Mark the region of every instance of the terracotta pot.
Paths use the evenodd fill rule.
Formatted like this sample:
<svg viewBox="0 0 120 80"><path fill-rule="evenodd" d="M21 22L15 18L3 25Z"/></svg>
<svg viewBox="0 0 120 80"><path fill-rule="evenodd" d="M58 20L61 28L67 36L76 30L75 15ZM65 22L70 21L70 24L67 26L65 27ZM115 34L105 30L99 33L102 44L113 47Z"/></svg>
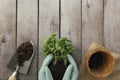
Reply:
<svg viewBox="0 0 120 80"><path fill-rule="evenodd" d="M104 47L102 47L102 46L95 43L92 43L92 44L89 49L88 52L87 52L85 57L81 64L79 70L80 68L79 73L80 73L79 77L79 80L120 80L120 66L119 68L120 64L120 55L117 54L111 51Z"/></svg>
<svg viewBox="0 0 120 80"><path fill-rule="evenodd" d="M100 45L98 49L97 47L99 46L95 46L93 43L92 47L87 53L85 57L85 64L87 71L88 69L88 74L89 72L92 76L100 78L103 77L105 77L111 74L113 70L114 66L114 59L112 54L111 51L108 50L103 47L100 47ZM93 48L95 50L90 50Z"/></svg>

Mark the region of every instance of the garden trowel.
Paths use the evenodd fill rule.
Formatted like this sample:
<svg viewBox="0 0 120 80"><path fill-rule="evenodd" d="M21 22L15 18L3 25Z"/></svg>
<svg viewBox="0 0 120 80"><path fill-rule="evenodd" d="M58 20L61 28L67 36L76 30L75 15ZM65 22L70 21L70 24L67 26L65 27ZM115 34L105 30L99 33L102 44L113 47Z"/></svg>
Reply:
<svg viewBox="0 0 120 80"><path fill-rule="evenodd" d="M14 76L16 76L18 72L23 74L26 75L27 75L27 73L29 69L30 65L34 55L34 50L35 52L34 46L32 41L25 41L27 42L23 42L20 46L19 45L16 52L12 57L10 61L7 66L9 68L13 70L15 70L11 77ZM8 79L11 80L17 80L15 79L11 78L13 79Z"/></svg>

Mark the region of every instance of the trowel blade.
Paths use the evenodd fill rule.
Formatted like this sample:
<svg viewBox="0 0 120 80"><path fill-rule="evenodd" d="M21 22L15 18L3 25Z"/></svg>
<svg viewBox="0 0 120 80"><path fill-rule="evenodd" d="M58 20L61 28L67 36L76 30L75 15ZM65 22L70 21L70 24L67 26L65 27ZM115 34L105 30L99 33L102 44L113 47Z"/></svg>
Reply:
<svg viewBox="0 0 120 80"><path fill-rule="evenodd" d="M34 52L29 60L24 62L24 66L20 67L19 73L26 75L27 75L30 65L34 55ZM16 52L12 57L7 66L9 68L12 70L15 70L17 65L17 57Z"/></svg>
<svg viewBox="0 0 120 80"><path fill-rule="evenodd" d="M8 64L7 67L13 70L15 70L17 65L17 56L15 52Z"/></svg>
<svg viewBox="0 0 120 80"><path fill-rule="evenodd" d="M27 75L29 68L31 64L33 58L35 54L35 47L33 45L33 53L29 60L26 61L22 64L25 66L21 66L19 70L19 73L26 75ZM17 54L15 52L8 64L7 67L11 69L11 70L15 70L18 63L17 58Z"/></svg>

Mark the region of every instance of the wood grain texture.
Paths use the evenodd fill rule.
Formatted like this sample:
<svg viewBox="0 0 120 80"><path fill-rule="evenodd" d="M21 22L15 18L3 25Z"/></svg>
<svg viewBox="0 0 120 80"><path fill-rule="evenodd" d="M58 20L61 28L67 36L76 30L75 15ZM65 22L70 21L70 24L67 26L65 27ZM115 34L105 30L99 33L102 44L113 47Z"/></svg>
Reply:
<svg viewBox="0 0 120 80"><path fill-rule="evenodd" d="M106 47L115 52L120 53L120 48L119 50L120 46L120 0L105 0L104 5L104 31L105 45Z"/></svg>
<svg viewBox="0 0 120 80"><path fill-rule="evenodd" d="M38 29L37 31L38 27L37 23L38 17L37 19L38 15L37 17L38 13L38 4L37 2L39 1L35 0L18 0L18 10L17 14L18 12L17 19L17 46L19 46L22 42L27 41L33 41L33 42L35 46L36 47L38 43L37 42L38 38L37 35L38 31L37 33ZM21 74L17 77L19 77L19 80L37 80L37 54L35 51L35 55L30 68L28 74L26 76ZM35 50L36 52L36 49Z"/></svg>
<svg viewBox="0 0 120 80"><path fill-rule="evenodd" d="M82 44L81 39L81 0L61 0L61 37L66 37L72 41L73 46L74 46L76 51L74 55L73 54L74 58L78 64L79 66L81 61L82 56L81 58L82 54L82 50L81 52L82 49L81 42Z"/></svg>
<svg viewBox="0 0 120 80"><path fill-rule="evenodd" d="M43 46L42 41L47 38L50 37L51 34L53 33L57 33L57 35L59 35L59 0L39 0L39 6L40 4L39 9L39 70L42 64L43 59L44 57L42 52L43 48ZM58 37L60 36L56 36Z"/></svg>
<svg viewBox="0 0 120 80"><path fill-rule="evenodd" d="M0 0L0 80L7 80L8 78L12 73L13 72L6 67L10 59L14 53L15 49L16 35L16 30L15 32L16 28L16 0L11 0L13 1L9 0Z"/></svg>
<svg viewBox="0 0 120 80"><path fill-rule="evenodd" d="M100 44L103 44L103 0L83 0L82 3L82 49L83 59L84 57L84 56L86 53L89 47L92 42L96 42Z"/></svg>

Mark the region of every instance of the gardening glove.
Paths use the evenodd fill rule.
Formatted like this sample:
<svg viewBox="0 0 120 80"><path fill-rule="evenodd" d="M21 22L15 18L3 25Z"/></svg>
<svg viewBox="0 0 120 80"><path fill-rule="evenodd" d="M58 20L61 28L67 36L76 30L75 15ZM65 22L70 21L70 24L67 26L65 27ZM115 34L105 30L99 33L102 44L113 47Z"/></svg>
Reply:
<svg viewBox="0 0 120 80"><path fill-rule="evenodd" d="M39 73L39 77L38 75L39 78L37 79L42 80L53 80L52 74L51 73L48 67L48 66L52 60L53 59L53 55L51 54L49 54L44 60L40 70Z"/></svg>
<svg viewBox="0 0 120 80"><path fill-rule="evenodd" d="M65 72L65 73L62 80L78 80L78 74L79 74L77 65L73 58L70 54L66 55L68 56L68 60L70 64L69 65Z"/></svg>
<svg viewBox="0 0 120 80"><path fill-rule="evenodd" d="M71 55L68 54L67 57L68 55L68 60L70 64L69 65L66 70L62 80L77 80L78 78L78 70L77 65ZM49 54L45 59L43 62L43 63L39 72L39 80L53 80L53 78L49 68L48 67L48 66L52 60L53 59L53 55L51 54Z"/></svg>

